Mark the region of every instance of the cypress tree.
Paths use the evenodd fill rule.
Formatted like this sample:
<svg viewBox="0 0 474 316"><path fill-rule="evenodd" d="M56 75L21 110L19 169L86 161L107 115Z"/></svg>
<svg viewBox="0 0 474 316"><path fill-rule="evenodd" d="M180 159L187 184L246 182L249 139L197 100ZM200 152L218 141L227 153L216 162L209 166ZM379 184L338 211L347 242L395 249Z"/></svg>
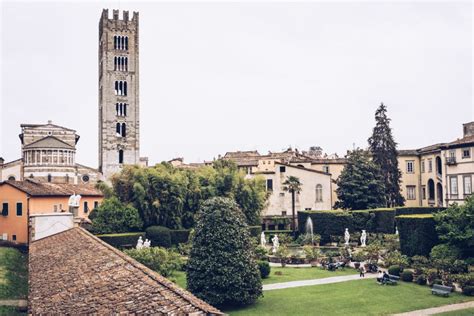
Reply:
<svg viewBox="0 0 474 316"><path fill-rule="evenodd" d="M376 126L374 127L372 136L368 139L369 147L373 161L379 168L384 185L386 205L388 207L400 206L404 204L404 199L400 192L400 184L401 172L398 167L398 159L397 144L394 140L390 126L390 118L387 117L387 108L382 102L375 114Z"/></svg>

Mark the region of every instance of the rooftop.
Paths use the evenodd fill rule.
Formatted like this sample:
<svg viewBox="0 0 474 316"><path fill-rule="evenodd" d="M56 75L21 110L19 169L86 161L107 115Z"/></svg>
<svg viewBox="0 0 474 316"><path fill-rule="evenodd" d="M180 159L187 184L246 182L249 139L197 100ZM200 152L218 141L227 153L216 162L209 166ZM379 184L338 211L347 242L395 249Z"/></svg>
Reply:
<svg viewBox="0 0 474 316"><path fill-rule="evenodd" d="M187 314L198 315L205 315L209 314L222 315L220 311L194 296L190 293L116 249L81 228L75 228L32 242L29 249L29 314L143 314L147 313L181 315Z"/></svg>
<svg viewBox="0 0 474 316"><path fill-rule="evenodd" d="M43 182L32 179L28 179L24 181L13 181L9 180L2 183L0 185L10 185L32 196L69 196L73 194L78 194L82 196L103 196L103 193L92 185L88 185L82 184L79 185L75 184L57 183Z"/></svg>

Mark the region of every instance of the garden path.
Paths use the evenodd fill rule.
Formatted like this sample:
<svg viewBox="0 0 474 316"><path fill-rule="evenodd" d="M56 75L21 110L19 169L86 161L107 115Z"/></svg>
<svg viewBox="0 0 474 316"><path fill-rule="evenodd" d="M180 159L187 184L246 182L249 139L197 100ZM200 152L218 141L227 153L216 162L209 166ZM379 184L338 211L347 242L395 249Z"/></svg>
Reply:
<svg viewBox="0 0 474 316"><path fill-rule="evenodd" d="M293 281L280 283L276 283L263 285L263 290L265 291L282 289L298 287L307 286L335 283L342 282L357 280L362 279L376 278L378 274L366 274L364 278L359 277L359 274L354 275L340 276L319 279L305 280Z"/></svg>
<svg viewBox="0 0 474 316"><path fill-rule="evenodd" d="M446 305L427 309L413 311L404 313L396 314L393 316L414 316L433 315L441 313L446 312L465 309L472 308L474 307L474 301L470 301L472 302L467 302L463 303Z"/></svg>
<svg viewBox="0 0 474 316"><path fill-rule="evenodd" d="M23 307L27 307L27 300L17 299L9 299L5 300L0 300L0 306L8 306Z"/></svg>

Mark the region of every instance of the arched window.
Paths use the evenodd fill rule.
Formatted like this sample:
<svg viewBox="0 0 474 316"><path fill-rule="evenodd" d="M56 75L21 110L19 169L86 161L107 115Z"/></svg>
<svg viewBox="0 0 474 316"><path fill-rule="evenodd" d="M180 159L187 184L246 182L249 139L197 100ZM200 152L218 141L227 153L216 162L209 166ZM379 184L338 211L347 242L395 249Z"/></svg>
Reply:
<svg viewBox="0 0 474 316"><path fill-rule="evenodd" d="M115 95L118 95L119 87L119 82L117 81L115 81Z"/></svg>
<svg viewBox="0 0 474 316"><path fill-rule="evenodd" d="M125 71L128 71L128 57L125 57Z"/></svg>
<svg viewBox="0 0 474 316"><path fill-rule="evenodd" d="M116 114L118 117L119 113L119 103L116 103Z"/></svg>
<svg viewBox="0 0 474 316"><path fill-rule="evenodd" d="M114 36L114 49L117 49L117 36Z"/></svg>
<svg viewBox="0 0 474 316"><path fill-rule="evenodd" d="M10 181L15 181L16 180L15 176L9 176L8 179Z"/></svg>
<svg viewBox="0 0 474 316"><path fill-rule="evenodd" d="M128 82L124 81L124 86L123 95L126 96L127 96L127 83Z"/></svg>
<svg viewBox="0 0 474 316"><path fill-rule="evenodd" d="M122 123L121 127L122 127L121 129L121 133L122 137L126 137L126 124L124 123Z"/></svg>
<svg viewBox="0 0 474 316"><path fill-rule="evenodd" d="M128 50L128 37L125 37L125 50Z"/></svg>
<svg viewBox="0 0 474 316"><path fill-rule="evenodd" d="M119 164L123 164L124 160L124 155L123 150L119 150Z"/></svg>
<svg viewBox="0 0 474 316"><path fill-rule="evenodd" d="M317 184L316 187L316 202L322 202L323 200L322 190L322 186L321 184Z"/></svg>
<svg viewBox="0 0 474 316"><path fill-rule="evenodd" d="M125 38L123 35L121 38L121 49L124 50L125 46Z"/></svg>
<svg viewBox="0 0 474 316"><path fill-rule="evenodd" d="M121 136L121 125L120 123L116 123L116 130L117 136Z"/></svg>
<svg viewBox="0 0 474 316"><path fill-rule="evenodd" d="M123 94L124 90L124 86L123 88L124 84L123 81L119 81L119 95L125 95Z"/></svg>
<svg viewBox="0 0 474 316"><path fill-rule="evenodd" d="M51 174L48 174L47 177L47 181L50 182L52 181L52 177Z"/></svg>
<svg viewBox="0 0 474 316"><path fill-rule="evenodd" d="M124 103L123 106L123 115L126 116L127 116L127 104Z"/></svg>

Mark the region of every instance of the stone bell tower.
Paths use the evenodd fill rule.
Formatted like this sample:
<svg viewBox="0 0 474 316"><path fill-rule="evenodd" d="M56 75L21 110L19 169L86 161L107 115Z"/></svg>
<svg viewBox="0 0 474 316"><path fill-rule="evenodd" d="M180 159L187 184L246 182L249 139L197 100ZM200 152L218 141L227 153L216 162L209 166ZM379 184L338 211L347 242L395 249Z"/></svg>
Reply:
<svg viewBox="0 0 474 316"><path fill-rule="evenodd" d="M99 48L98 52L99 76L98 84L99 100L99 169L106 179L121 169L124 164L139 164L139 16L138 12L133 12L133 16L130 21L128 11L123 11L123 18L119 19L119 10L113 10L113 17L109 18L107 9L103 9L99 24Z"/></svg>

